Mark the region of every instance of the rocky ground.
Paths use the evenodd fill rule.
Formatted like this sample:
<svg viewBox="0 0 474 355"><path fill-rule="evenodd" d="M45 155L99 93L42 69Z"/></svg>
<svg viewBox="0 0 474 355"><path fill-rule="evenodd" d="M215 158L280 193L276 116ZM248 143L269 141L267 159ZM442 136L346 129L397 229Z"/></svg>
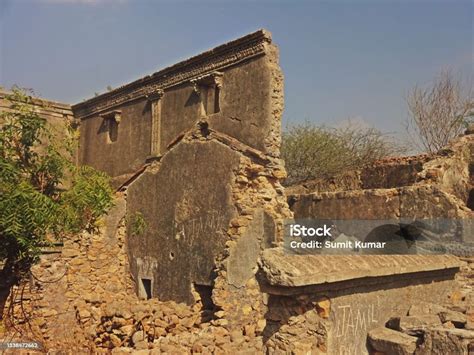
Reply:
<svg viewBox="0 0 474 355"><path fill-rule="evenodd" d="M260 354L265 353L263 331L266 325L265 319L241 328L230 327L224 311L206 309L201 302L188 306L171 302L161 302L155 299L141 301L136 295L128 269L125 245L124 206L118 203L99 233L86 233L67 241L57 250L51 250L34 269L31 280L14 289L15 296L13 306L8 308L0 328L0 338L4 341L40 341L50 353L62 353L65 349L74 354L100 353L171 354L200 353L213 354ZM369 343L377 354L467 354L474 349L474 257L461 259L465 262L457 277L458 285L444 304L435 305L422 303L412 305L408 313L387 320L386 327L375 329L369 333ZM320 349L323 353L325 348L321 345Z"/></svg>
<svg viewBox="0 0 474 355"><path fill-rule="evenodd" d="M439 354L474 354L474 257L460 258L465 262L457 276L459 288L450 293L450 297L441 305L422 302L412 305L406 315L402 315L388 319L385 326L371 330L368 335L369 344L376 355L389 354L414 354L418 355Z"/></svg>
<svg viewBox="0 0 474 355"><path fill-rule="evenodd" d="M84 293L83 304L77 303L74 307L76 320L83 332L74 331L72 341L83 342L81 347L71 343L71 337L65 337L62 342L55 342L48 337L61 335L55 325L61 326L61 315L53 309L41 309L41 316L35 319L32 323L43 336L53 353L68 346L76 353L104 353L123 354L127 353L142 354L169 354L202 353L229 354L238 352L251 354L264 353L261 333L265 325L265 322L241 329L229 329L221 311L214 314L209 310L204 310L199 303L192 307L172 302L162 302L155 300L139 300L132 294L117 291L113 297L105 290L98 293ZM459 287L451 293L445 303L436 305L422 302L412 305L408 313L387 320L386 328L377 328L369 332L368 339L374 354L471 354L474 350L474 257L461 259L466 262L457 277ZM73 330L64 328L62 335Z"/></svg>

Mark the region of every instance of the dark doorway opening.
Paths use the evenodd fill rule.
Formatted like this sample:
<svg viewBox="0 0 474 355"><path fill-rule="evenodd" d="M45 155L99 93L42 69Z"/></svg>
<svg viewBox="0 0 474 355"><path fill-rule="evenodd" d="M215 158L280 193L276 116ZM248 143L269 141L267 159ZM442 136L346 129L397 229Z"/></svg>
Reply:
<svg viewBox="0 0 474 355"><path fill-rule="evenodd" d="M194 284L194 288L195 292L199 294L200 300L202 305L201 318L201 322L204 323L208 322L215 318L214 314L216 310L216 307L212 300L212 290L213 290L212 286L204 285Z"/></svg>
<svg viewBox="0 0 474 355"><path fill-rule="evenodd" d="M199 294L203 308L203 309L208 310L214 310L215 306L212 300L212 286L195 284L195 289L198 294Z"/></svg>
<svg viewBox="0 0 474 355"><path fill-rule="evenodd" d="M144 294L143 296L147 299L151 299L152 297L152 284L151 279L148 279L142 278L141 281L143 288Z"/></svg>

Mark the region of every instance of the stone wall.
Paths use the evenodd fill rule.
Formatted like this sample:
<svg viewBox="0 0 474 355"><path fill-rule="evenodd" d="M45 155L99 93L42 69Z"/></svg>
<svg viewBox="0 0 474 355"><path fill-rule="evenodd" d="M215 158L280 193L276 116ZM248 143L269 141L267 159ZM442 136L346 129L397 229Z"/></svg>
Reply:
<svg viewBox="0 0 474 355"><path fill-rule="evenodd" d="M196 56L99 96L73 106L75 116L81 120L81 139L80 162L109 173L119 185L144 165L147 158L163 155L177 139L195 126L198 121L205 119L210 128L228 135L253 148L275 157L279 156L280 132L280 116L283 108L282 77L278 64L277 48L273 45L269 31L260 30ZM274 120L267 119L273 116L278 118Z"/></svg>
<svg viewBox="0 0 474 355"><path fill-rule="evenodd" d="M306 183L301 186L291 187L286 191L289 202L296 218L347 219L394 219L406 217L415 218L473 218L470 199L473 189L474 135L465 135L452 142L449 146L432 156L423 155L416 157L393 158L365 167L359 171L332 180Z"/></svg>
<svg viewBox="0 0 474 355"><path fill-rule="evenodd" d="M39 116L45 119L53 126L59 126L63 124L64 120L73 120L73 115L71 105L48 100L36 98L32 98L32 103ZM11 110L10 103L5 99L6 95L10 95L12 93L4 90L0 90L0 111L7 111Z"/></svg>
<svg viewBox="0 0 474 355"><path fill-rule="evenodd" d="M281 241L284 218L291 217L280 181L286 174L279 156L281 117L283 109L283 76L278 63L278 51L268 31L260 30L72 107L75 115L80 121L81 140L79 154L80 164L90 165L111 175L116 186L127 195L127 247L131 273L135 281L135 293L144 297L194 304L200 299L221 316L222 323L233 322L242 330L255 323L257 317L265 312L264 300L255 277L259 255L266 248L275 246Z"/></svg>
<svg viewBox="0 0 474 355"><path fill-rule="evenodd" d="M49 128L56 137L60 141L67 137L71 139L71 132L69 131L69 127L75 127L76 121L73 115L72 109L70 105L53 101L36 98L31 98L31 104L33 108L38 114L41 117L46 120ZM12 93L4 90L0 90L0 111L11 111L11 103L5 98ZM77 155L73 158L77 163Z"/></svg>
<svg viewBox="0 0 474 355"><path fill-rule="evenodd" d="M262 352L262 340L255 329L231 328L222 320L223 312L217 314L207 309L199 299L191 305L161 301L155 298L147 300L140 299L135 293L135 281L130 273L126 244L126 202L123 194L117 194L113 208L103 220L100 229L93 233L84 232L74 238L64 240L63 245L45 249L40 261L32 270L31 279L12 289L13 303L6 304L4 324L9 333L0 328L0 341L35 341L41 343L43 352L60 353L127 353L159 354L164 353L234 353L240 349L246 349L251 353Z"/></svg>
<svg viewBox="0 0 474 355"><path fill-rule="evenodd" d="M473 175L472 166L474 159L474 134L466 134L457 138L446 147L435 154L428 155L424 154L414 156L386 158L367 165L357 170L345 172L340 176L324 179L311 180L298 185L287 187L286 191L287 195L293 195L326 192L336 192L358 190L390 189L423 185L437 185L442 189L460 199L466 205L473 187L471 180Z"/></svg>
<svg viewBox="0 0 474 355"><path fill-rule="evenodd" d="M281 115L283 107L283 88L282 75L278 65L278 52L268 32L261 30L177 64L103 95L73 106L74 112L81 120L80 162L108 172L127 192L129 225L128 242L132 273L140 281L150 285L152 297L194 303L194 288L211 287L216 277L216 264L234 237L243 233L258 208L265 212L271 228L264 231L260 226L253 226L273 242L281 229L281 218L288 213L281 186L278 181L285 173L278 158L279 154ZM138 215L142 217L147 227L140 233L134 233L133 224ZM237 192L244 189L253 190L252 200L241 202ZM145 286L138 284L136 292L144 291Z"/></svg>
<svg viewBox="0 0 474 355"><path fill-rule="evenodd" d="M299 354L314 353L343 354L368 354L367 341L367 332L384 325L387 320L398 314L406 315L411 305L421 301L444 304L456 289L454 275L462 264L453 256L392 255L388 256L337 256L289 255L279 249L270 249L265 251L260 263L261 271L259 275L263 291L269 294L266 324L263 334L265 345L271 352L282 353L291 352ZM400 352L387 352L392 355Z"/></svg>

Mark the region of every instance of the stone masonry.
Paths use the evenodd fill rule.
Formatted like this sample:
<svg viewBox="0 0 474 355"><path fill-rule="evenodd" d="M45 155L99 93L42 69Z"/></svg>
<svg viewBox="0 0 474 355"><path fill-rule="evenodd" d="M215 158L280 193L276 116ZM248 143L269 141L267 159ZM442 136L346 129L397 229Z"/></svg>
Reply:
<svg viewBox="0 0 474 355"><path fill-rule="evenodd" d="M72 119L71 111L79 126L78 164L91 166L109 174L116 189L115 204L95 233L83 232L47 250L32 271L30 280L11 289L13 301L5 307L0 339L41 341L46 352L95 353L180 354L184 353L247 354L352 354L441 353L448 348L470 349L472 322L472 259L443 255L373 255L367 256L289 255L282 250L284 221L293 218L375 218L426 217L472 218L473 165L473 134L462 137L437 155L393 159L345 175L338 180L310 182L285 190L280 182L287 176L280 157L281 119L283 108L283 76L278 63L278 50L268 31L260 30L71 107L56 103L52 120ZM443 347L440 338L451 338L454 347ZM422 323L427 327L406 326L407 321ZM421 300L444 308L420 305ZM422 319L405 319L422 313Z"/></svg>

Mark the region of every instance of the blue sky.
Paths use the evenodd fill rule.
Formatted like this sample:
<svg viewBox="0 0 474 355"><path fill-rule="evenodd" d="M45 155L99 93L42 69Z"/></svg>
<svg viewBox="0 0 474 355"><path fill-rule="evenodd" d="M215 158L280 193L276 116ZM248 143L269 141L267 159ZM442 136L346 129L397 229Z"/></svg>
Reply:
<svg viewBox="0 0 474 355"><path fill-rule="evenodd" d="M16 84L33 89L43 97L69 103L76 103L106 89L108 85L115 87L153 72L195 54L260 28L265 28L273 32L273 38L280 48L280 61L285 77L285 102L284 125L300 122L305 120L332 125L351 118L365 122L387 132L403 132L407 112L405 96L415 84L426 85L443 69L450 69L465 81L473 81L473 5L471 1L386 0L306 1L227 1L77 0L0 0L0 85L7 87Z"/></svg>

